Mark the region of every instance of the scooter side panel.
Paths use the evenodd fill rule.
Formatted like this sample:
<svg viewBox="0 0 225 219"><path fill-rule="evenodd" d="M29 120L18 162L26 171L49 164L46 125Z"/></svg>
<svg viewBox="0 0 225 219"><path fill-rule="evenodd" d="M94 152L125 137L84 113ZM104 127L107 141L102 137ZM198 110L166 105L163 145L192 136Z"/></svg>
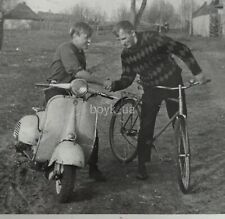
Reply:
<svg viewBox="0 0 225 219"><path fill-rule="evenodd" d="M77 136L77 143L82 146L83 149L86 157L87 156L89 155L92 148L93 147L96 135L97 121L97 114L91 111L91 105L89 102L85 102L79 99L76 110L75 128Z"/></svg>
<svg viewBox="0 0 225 219"><path fill-rule="evenodd" d="M55 148L63 139L67 137L69 133L74 133L74 125L75 111L74 100L73 98L60 95L58 95L49 100L48 104L46 108L46 118L45 122L43 126L42 135L38 144L35 160L41 162L49 161Z"/></svg>
<svg viewBox="0 0 225 219"><path fill-rule="evenodd" d="M19 141L29 145L36 145L40 135L38 128L38 117L35 115L26 115L18 122L16 127L14 131L14 137Z"/></svg>

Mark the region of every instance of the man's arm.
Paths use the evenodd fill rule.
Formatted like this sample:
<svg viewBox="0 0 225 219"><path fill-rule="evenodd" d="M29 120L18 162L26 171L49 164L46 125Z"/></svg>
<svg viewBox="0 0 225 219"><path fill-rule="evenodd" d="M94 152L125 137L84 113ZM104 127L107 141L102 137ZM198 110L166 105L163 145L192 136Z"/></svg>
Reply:
<svg viewBox="0 0 225 219"><path fill-rule="evenodd" d="M104 83L103 79L95 76L91 73L85 70L82 70L76 73L76 78L79 78L84 79L89 83L91 83L102 86L104 85Z"/></svg>
<svg viewBox="0 0 225 219"><path fill-rule="evenodd" d="M107 89L114 92L120 90L122 90L130 86L134 80L136 76L136 74L131 68L124 60L122 54L121 57L122 67L122 71L121 78L118 80L112 81L110 85L109 82L106 82L105 86L106 88Z"/></svg>
<svg viewBox="0 0 225 219"><path fill-rule="evenodd" d="M185 63L190 70L194 76L196 81L197 81L201 84L207 83L206 82L207 80L200 67L192 53L190 49L185 45L166 36L160 36L160 42L163 43L162 49L177 56L178 57Z"/></svg>
<svg viewBox="0 0 225 219"><path fill-rule="evenodd" d="M160 37L159 42L163 43L162 44L161 49L169 53L171 53L175 55L181 59L187 66L189 68L193 75L197 75L201 73L202 70L197 62L190 49L185 45L166 36L158 36Z"/></svg>

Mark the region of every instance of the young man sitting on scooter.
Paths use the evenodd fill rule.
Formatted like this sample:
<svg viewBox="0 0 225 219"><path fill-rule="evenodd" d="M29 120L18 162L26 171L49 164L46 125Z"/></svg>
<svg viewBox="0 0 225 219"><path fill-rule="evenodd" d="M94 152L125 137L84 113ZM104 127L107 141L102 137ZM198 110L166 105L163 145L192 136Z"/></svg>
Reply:
<svg viewBox="0 0 225 219"><path fill-rule="evenodd" d="M68 83L76 78L80 78L85 79L88 81L99 83L100 80L91 75L91 73L86 70L86 59L85 55L84 50L87 49L90 43L91 37L93 31L91 27L87 24L83 22L79 22L75 24L70 28L70 35L72 39L70 42L66 42L62 44L57 48L53 58L53 61L51 65L52 75L47 79L49 82L64 83ZM104 181L106 180L102 173L98 168L97 164L98 158L98 143L97 141L94 148L89 161L89 176L97 181ZM63 95L67 95L66 91L62 89L58 88L50 88L45 91L45 103L52 97L59 94ZM98 136L96 140L98 141Z"/></svg>

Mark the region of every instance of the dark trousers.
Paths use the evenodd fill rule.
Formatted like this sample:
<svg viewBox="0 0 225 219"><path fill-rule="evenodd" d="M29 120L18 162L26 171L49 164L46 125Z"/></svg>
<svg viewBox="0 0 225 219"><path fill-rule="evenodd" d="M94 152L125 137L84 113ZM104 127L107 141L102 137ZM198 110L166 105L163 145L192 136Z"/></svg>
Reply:
<svg viewBox="0 0 225 219"><path fill-rule="evenodd" d="M154 130L155 126L156 118L160 108L162 101L165 100L168 114L169 118L170 118L178 111L179 107L179 103L167 99L170 98L178 98L179 94L178 90L172 91L154 88L150 88L148 89L144 89L144 93L142 97L141 118L140 129L138 137L138 146L137 144L138 152L138 159L139 169L143 166L145 162L150 162L151 158L151 152L153 141ZM185 95L182 91L183 101L183 111L186 116L187 114L187 110L186 106ZM177 81L168 85L171 87L177 86L179 83L183 84L181 77Z"/></svg>
<svg viewBox="0 0 225 219"><path fill-rule="evenodd" d="M99 143L98 132L97 132L94 146L88 162L89 165L92 166L96 166L98 161L98 155ZM45 93L45 105L44 103L45 107L47 103L50 98L57 95L68 95L68 91L67 93L64 89L56 88L49 88L51 89L46 89L44 93Z"/></svg>
<svg viewBox="0 0 225 219"><path fill-rule="evenodd" d="M95 142L92 152L88 161L88 164L91 166L96 166L98 161L98 157L99 145L99 140L98 133L97 131L96 136Z"/></svg>

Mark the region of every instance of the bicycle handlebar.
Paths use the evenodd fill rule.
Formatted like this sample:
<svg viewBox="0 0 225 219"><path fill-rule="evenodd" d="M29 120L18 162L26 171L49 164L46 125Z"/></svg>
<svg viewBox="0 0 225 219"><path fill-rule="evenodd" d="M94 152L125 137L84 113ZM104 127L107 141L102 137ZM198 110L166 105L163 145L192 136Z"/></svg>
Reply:
<svg viewBox="0 0 225 219"><path fill-rule="evenodd" d="M200 85L200 83L196 81L192 82L190 81L188 85L182 86L180 88L183 89L187 89L197 85ZM179 87L179 86L175 87L160 86L155 86L154 88L162 89L171 90L179 90ZM211 79L209 79L207 80L202 84L205 84L211 82Z"/></svg>
<svg viewBox="0 0 225 219"><path fill-rule="evenodd" d="M102 96L102 97L107 98L112 100L116 99L119 100L117 99L121 99L115 96L104 93L96 90L92 88L88 88L88 92L91 94Z"/></svg>

